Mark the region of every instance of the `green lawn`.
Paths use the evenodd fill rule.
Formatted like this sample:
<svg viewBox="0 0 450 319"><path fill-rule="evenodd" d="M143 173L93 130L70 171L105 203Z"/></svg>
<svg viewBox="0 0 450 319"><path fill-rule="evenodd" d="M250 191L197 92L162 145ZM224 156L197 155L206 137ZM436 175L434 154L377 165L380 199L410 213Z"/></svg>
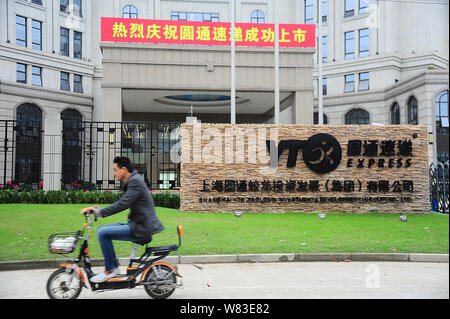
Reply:
<svg viewBox="0 0 450 319"><path fill-rule="evenodd" d="M275 253L372 252L449 253L449 216L436 213L408 215L408 223L398 222L399 214L327 214L326 219L318 219L317 214L288 213L284 214L245 214L237 219L233 214L215 213L182 213L177 210L157 207L157 214L167 229L154 237L152 245L164 245L177 243L176 224L183 224L184 233L180 254L185 255ZM53 259L57 257L47 252L47 239L51 233L80 230L85 218L79 214L79 209L88 205L82 204L62 205L25 204L0 204L0 261L46 259ZM94 226L94 230L101 225L119 222L126 222L128 210L105 219L100 219ZM118 257L128 257L133 244L126 242L114 242ZM102 258L95 231L90 242L91 258Z"/></svg>

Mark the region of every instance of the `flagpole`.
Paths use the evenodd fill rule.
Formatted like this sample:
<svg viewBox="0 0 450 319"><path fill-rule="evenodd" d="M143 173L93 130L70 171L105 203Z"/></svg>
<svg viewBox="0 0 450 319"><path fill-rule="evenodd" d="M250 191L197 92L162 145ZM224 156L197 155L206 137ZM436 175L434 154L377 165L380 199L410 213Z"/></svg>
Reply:
<svg viewBox="0 0 450 319"><path fill-rule="evenodd" d="M279 33L278 14L278 10L277 1L273 1L274 9L275 36L275 49L274 60L275 70L274 68L275 78L274 80L275 84L275 89L274 96L275 94L274 107L274 124L279 124L280 102L280 83L279 54Z"/></svg>
<svg viewBox="0 0 450 319"><path fill-rule="evenodd" d="M232 19L231 24L231 124L236 124L236 99L235 78L235 19L236 21L235 12L235 0L231 0L231 15Z"/></svg>
<svg viewBox="0 0 450 319"><path fill-rule="evenodd" d="M318 41L318 124L323 125L323 87L322 60L323 57L322 52L322 4L322 0L317 0L318 4Z"/></svg>

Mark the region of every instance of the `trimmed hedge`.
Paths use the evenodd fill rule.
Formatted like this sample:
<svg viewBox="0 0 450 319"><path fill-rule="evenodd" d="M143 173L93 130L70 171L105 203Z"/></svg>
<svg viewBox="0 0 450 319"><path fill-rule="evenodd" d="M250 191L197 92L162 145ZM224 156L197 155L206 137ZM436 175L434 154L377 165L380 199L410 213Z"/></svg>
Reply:
<svg viewBox="0 0 450 319"><path fill-rule="evenodd" d="M44 190L26 191L20 192L16 190L7 189L3 190L0 190L0 203L25 203L48 204L107 204L111 204L119 200L123 196L123 192L103 191L78 191L52 190L45 192ZM162 192L151 192L155 206L171 208L180 208L180 193Z"/></svg>

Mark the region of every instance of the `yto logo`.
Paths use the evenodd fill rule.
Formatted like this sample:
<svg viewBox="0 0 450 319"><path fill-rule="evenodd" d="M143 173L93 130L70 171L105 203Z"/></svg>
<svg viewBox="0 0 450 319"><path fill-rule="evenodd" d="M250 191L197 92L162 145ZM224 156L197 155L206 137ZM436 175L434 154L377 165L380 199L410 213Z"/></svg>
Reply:
<svg viewBox="0 0 450 319"><path fill-rule="evenodd" d="M278 166L278 160L285 149L289 150L287 163L287 167L295 167L299 150L301 147L302 151L303 161L311 170L320 174L324 174L332 171L338 167L342 157L342 150L338 141L331 135L323 133L312 135L307 141L297 140L288 140L282 141L276 146L274 141L270 140L266 141L270 156L270 166L274 167Z"/></svg>

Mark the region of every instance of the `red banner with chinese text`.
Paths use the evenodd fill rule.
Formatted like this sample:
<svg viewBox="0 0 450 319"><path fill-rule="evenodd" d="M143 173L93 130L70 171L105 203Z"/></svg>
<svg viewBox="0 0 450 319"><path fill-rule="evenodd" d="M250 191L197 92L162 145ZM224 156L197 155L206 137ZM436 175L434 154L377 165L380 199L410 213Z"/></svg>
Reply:
<svg viewBox="0 0 450 319"><path fill-rule="evenodd" d="M101 17L101 41L106 42L151 43L181 44L202 45L218 45L227 46L231 45L231 23L221 22L205 22L139 19L117 18L113 18ZM235 23L235 40L236 46L274 47L275 43L275 24L240 23ZM286 47L315 48L315 25L311 24L279 24L279 47Z"/></svg>

